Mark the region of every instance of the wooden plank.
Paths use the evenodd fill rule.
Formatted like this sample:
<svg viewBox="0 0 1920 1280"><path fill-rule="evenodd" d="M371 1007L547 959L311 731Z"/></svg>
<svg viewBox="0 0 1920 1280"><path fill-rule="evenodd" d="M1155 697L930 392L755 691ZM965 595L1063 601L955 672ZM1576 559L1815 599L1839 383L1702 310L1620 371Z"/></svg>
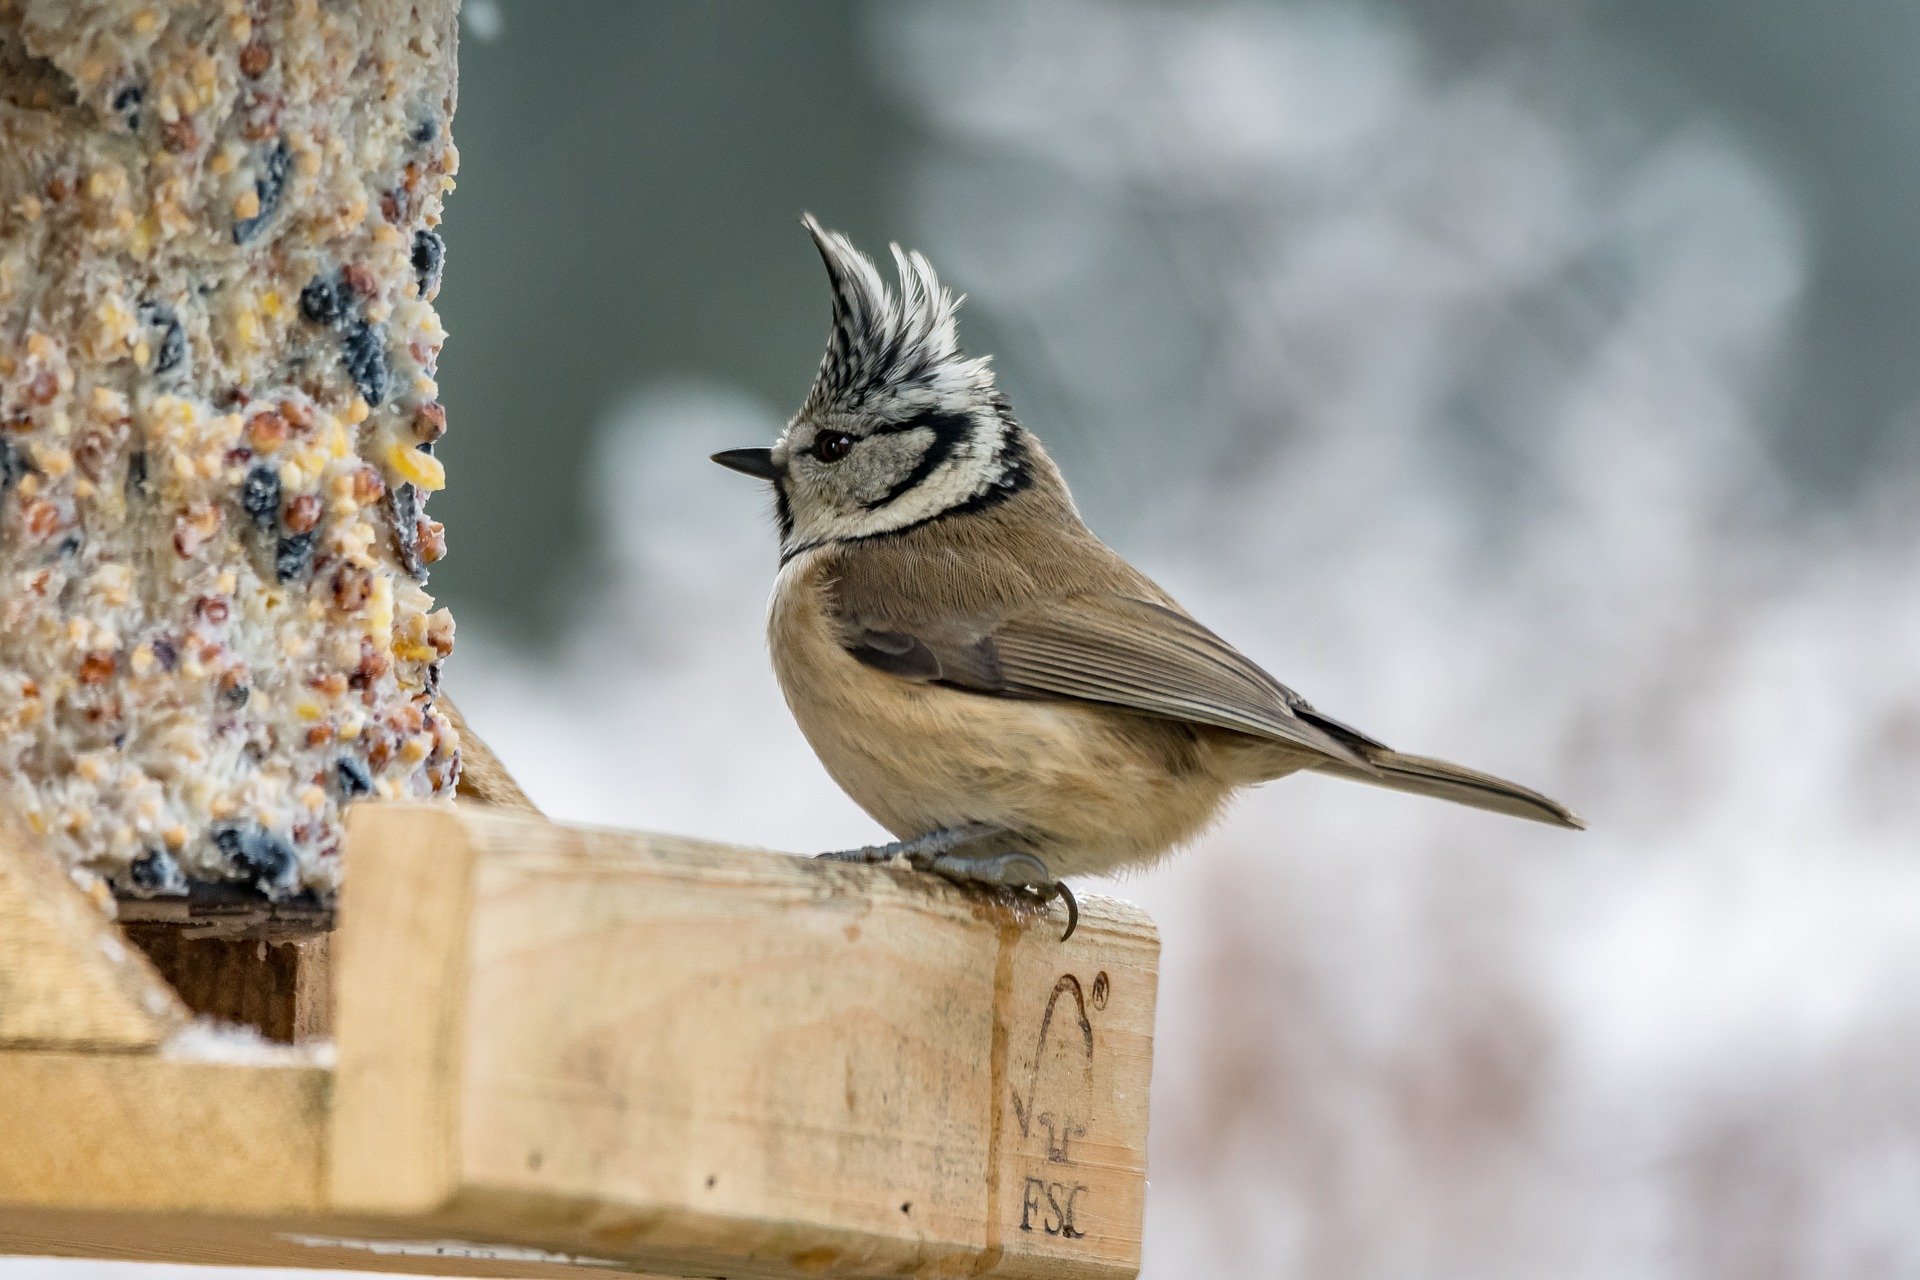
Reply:
<svg viewBox="0 0 1920 1280"><path fill-rule="evenodd" d="M1138 1269L1156 943L1150 924L1123 905L1089 899L1075 940L1059 943L1060 913L1003 905L903 871L840 866L658 837L576 829L471 806L367 806L353 816L338 954L337 1071L295 1051L176 1035L149 1052L0 1051L0 1251L449 1274L552 1276L588 1271L731 1277L884 1276L1123 1277Z"/></svg>
<svg viewBox="0 0 1920 1280"><path fill-rule="evenodd" d="M689 1274L1127 1276L1137 1271L1157 942L1149 922L1121 904L1089 900L1079 935L1059 943L1060 915L993 903L908 872L832 865L664 838L581 830L495 813L375 805L354 815L340 958L340 1061L330 1193L337 1207Z"/></svg>
<svg viewBox="0 0 1920 1280"><path fill-rule="evenodd" d="M214 1062L157 1055L0 1051L0 1253L139 1261L394 1271L453 1276L556 1277L621 1270L612 1264L517 1246L408 1235L405 1222L365 1224L323 1206L330 1072L303 1062Z"/></svg>
<svg viewBox="0 0 1920 1280"><path fill-rule="evenodd" d="M497 756L473 729L451 699L443 694L438 704L459 735L462 766L456 793L461 800L508 809L529 815L536 815L540 812Z"/></svg>
<svg viewBox="0 0 1920 1280"><path fill-rule="evenodd" d="M129 941L139 948L193 1013L219 1021L252 1027L269 1040L291 1044L328 1038L332 1032L331 935L277 941L203 937L170 925L130 924L122 927Z"/></svg>
<svg viewBox="0 0 1920 1280"><path fill-rule="evenodd" d="M65 1047L128 1051L150 1049L187 1020L187 1012L141 954L128 946L103 909L79 890L67 873L7 820L0 820L0 1048Z"/></svg>
<svg viewBox="0 0 1920 1280"><path fill-rule="evenodd" d="M0 1204L55 1209L108 1209L122 1213L197 1210L249 1214L318 1209L322 1199L329 1073L316 1065L194 1061L152 1054L0 1051Z"/></svg>
<svg viewBox="0 0 1920 1280"><path fill-rule="evenodd" d="M325 934L336 926L334 896L306 890L272 902L253 887L237 883L194 881L185 895L144 898L124 896L118 900L118 917L123 923L168 926L194 937L258 940L293 940Z"/></svg>
<svg viewBox="0 0 1920 1280"><path fill-rule="evenodd" d="M342 1047L336 1077L329 1201L342 1210L370 1209L388 1214L430 1210L447 1202L457 1186L454 1142L469 967L468 932L471 925L472 849L461 820L449 806L358 806L350 813L348 862L342 906L347 922L335 941L336 1037ZM578 1000L580 993L552 992L548 998Z"/></svg>
<svg viewBox="0 0 1920 1280"><path fill-rule="evenodd" d="M240 1216L197 1213L22 1209L0 1205L0 1255L30 1255L220 1266L260 1266L392 1272L460 1277L571 1278L639 1275L615 1264L530 1248L442 1238L396 1239L366 1234L336 1219L310 1216Z"/></svg>

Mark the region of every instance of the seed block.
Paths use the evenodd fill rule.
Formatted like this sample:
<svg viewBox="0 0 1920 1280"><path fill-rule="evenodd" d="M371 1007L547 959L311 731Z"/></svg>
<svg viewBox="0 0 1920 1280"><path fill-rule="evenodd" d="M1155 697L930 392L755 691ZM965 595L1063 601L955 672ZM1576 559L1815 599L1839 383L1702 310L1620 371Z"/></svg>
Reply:
<svg viewBox="0 0 1920 1280"><path fill-rule="evenodd" d="M420 424L445 428L433 370L444 335L433 307L443 255L436 227L458 163L450 132L455 83L453 6L396 0L0 1L0 788L8 805L71 866L105 877L122 895L171 897L215 881L280 900L336 887L346 802L450 796L460 768L460 736L437 697L438 667L453 647L453 621L424 590L424 561L444 546L421 506L446 477Z"/></svg>

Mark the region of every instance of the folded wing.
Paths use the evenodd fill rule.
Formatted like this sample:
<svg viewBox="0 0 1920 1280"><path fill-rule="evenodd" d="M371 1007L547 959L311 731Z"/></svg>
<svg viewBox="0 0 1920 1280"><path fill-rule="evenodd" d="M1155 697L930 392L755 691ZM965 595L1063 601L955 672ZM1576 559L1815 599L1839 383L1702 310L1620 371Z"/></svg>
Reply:
<svg viewBox="0 0 1920 1280"><path fill-rule="evenodd" d="M1247 733L1324 755L1362 774L1375 772L1363 752L1373 741L1317 714L1300 698L1208 629L1173 608L1116 594L1098 593L1050 599L984 624L946 621L906 629L897 622L853 627L847 641L849 652L862 662L898 677L1006 697L1074 700Z"/></svg>

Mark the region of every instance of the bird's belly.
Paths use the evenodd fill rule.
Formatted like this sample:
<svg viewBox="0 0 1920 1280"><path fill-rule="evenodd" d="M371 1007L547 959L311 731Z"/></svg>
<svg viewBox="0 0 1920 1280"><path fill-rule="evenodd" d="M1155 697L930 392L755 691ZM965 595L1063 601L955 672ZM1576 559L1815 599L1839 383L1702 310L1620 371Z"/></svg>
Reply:
<svg viewBox="0 0 1920 1280"><path fill-rule="evenodd" d="M817 630L780 609L777 599L773 625L775 672L801 730L836 783L881 824L901 839L966 822L990 823L1017 832L1057 875L1100 873L1152 860L1198 833L1218 811L1231 785L1221 768L1220 747L1209 731L1087 705L1006 699L906 681L865 667L846 653L828 629Z"/></svg>

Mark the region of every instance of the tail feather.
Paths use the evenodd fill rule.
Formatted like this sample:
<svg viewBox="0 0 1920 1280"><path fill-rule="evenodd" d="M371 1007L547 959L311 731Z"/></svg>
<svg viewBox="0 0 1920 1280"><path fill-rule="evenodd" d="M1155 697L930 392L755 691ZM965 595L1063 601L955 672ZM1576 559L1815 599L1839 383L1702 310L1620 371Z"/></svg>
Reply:
<svg viewBox="0 0 1920 1280"><path fill-rule="evenodd" d="M1543 795L1512 782L1437 759L1402 754L1383 747L1369 746L1360 749L1373 769L1371 773L1340 761L1326 761L1311 766L1318 772L1563 827L1584 830L1587 824L1567 807Z"/></svg>

